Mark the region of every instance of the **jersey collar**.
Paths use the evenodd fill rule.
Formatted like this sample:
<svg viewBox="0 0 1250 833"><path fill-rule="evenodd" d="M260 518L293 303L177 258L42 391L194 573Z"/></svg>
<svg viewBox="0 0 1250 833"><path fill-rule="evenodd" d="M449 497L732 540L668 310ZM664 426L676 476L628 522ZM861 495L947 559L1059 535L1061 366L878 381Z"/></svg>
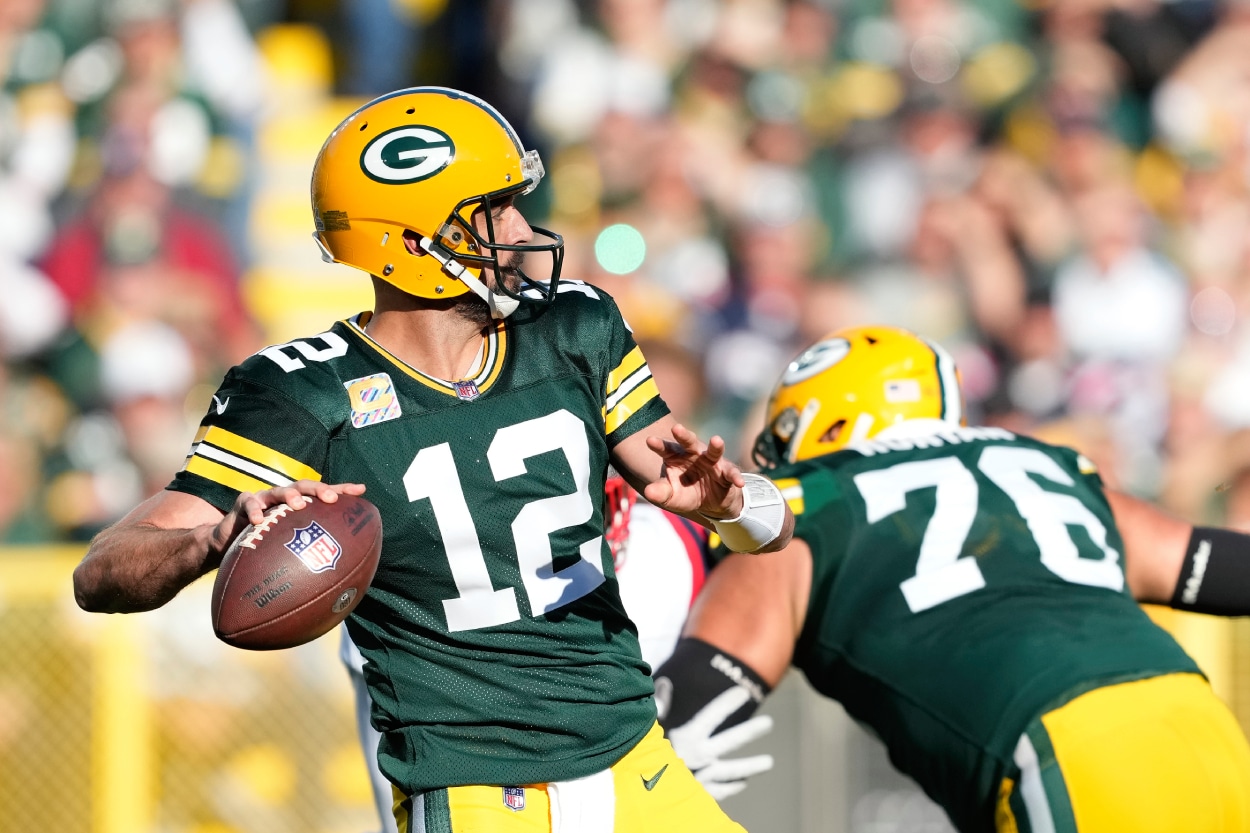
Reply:
<svg viewBox="0 0 1250 833"><path fill-rule="evenodd" d="M406 375L427 387L453 397L458 397L457 383L470 382L481 392L486 392L498 379L504 364L508 343L506 322L502 320L495 322L493 327L483 339L478 362L474 371L461 380L444 380L422 372L396 357L375 341L365 331L365 327L372 316L372 312L364 311L344 321L345 326L366 345Z"/></svg>

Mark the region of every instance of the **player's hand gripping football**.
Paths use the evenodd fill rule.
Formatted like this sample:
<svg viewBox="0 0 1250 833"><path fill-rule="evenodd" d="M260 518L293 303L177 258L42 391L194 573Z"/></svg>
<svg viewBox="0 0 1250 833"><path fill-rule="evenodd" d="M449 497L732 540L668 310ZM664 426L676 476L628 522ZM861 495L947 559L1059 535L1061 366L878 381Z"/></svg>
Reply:
<svg viewBox="0 0 1250 833"><path fill-rule="evenodd" d="M337 501L339 494L362 495L366 489L364 485L355 483L331 484L310 480L300 480L286 486L274 487L264 491L240 493L231 509L213 529L209 538L209 547L212 552L223 554L238 535L250 525L258 525L263 521L265 510L284 503L296 510L304 508L310 498L329 503Z"/></svg>
<svg viewBox="0 0 1250 833"><path fill-rule="evenodd" d="M733 686L718 695L683 725L670 729L666 734L678 755L710 794L719 801L744 790L750 777L772 769L775 760L768 754L728 759L724 757L772 730L773 720L770 715L758 714L743 722L717 733L713 731L750 699L750 693L743 686Z"/></svg>
<svg viewBox="0 0 1250 833"><path fill-rule="evenodd" d="M743 503L742 490L744 483L740 469L725 457L725 443L721 437L715 436L705 445L694 432L682 425L676 423L672 429L673 441L652 436L647 438L647 446L663 460L660 478L647 485L643 494L648 501L669 511L686 514L701 513L710 518L734 518L741 512Z"/></svg>

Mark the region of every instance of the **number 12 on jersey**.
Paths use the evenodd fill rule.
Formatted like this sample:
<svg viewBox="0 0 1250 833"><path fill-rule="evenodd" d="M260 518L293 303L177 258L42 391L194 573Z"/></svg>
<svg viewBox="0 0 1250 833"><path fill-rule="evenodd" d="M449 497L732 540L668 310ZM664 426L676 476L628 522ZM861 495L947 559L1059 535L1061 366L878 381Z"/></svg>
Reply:
<svg viewBox="0 0 1250 833"><path fill-rule="evenodd" d="M899 586L911 611L918 613L987 586L977 559L961 554L979 507L979 487L975 475L956 457L940 457L904 462L887 468L862 473L852 478L866 504L869 523L875 523L905 508L907 493L921 488L936 488L935 508L922 538L915 574ZM1045 490L1029 474L1071 487L1075 481L1055 461L1037 449L989 445L979 456L976 468L1010 499L1036 541L1042 564L1065 581L1121 591L1125 583L1118 552L1107 544L1107 530L1099 518L1074 496ZM1102 559L1081 558L1068 526L1082 526L1102 555Z"/></svg>
<svg viewBox="0 0 1250 833"><path fill-rule="evenodd" d="M533 616L541 615L576 600L597 588L606 579L601 553L602 535L580 545L577 562L555 571L550 536L555 531L585 523L593 517L594 505L588 490L590 459L585 425L564 409L497 430L486 455L496 482L527 474L526 459L552 450L562 451L573 475L574 493L535 499L521 509L511 526L523 586ZM449 633L504 624L521 618L514 587L494 588L449 443L442 443L418 451L403 479L410 502L428 498L441 535L458 597L442 600Z"/></svg>

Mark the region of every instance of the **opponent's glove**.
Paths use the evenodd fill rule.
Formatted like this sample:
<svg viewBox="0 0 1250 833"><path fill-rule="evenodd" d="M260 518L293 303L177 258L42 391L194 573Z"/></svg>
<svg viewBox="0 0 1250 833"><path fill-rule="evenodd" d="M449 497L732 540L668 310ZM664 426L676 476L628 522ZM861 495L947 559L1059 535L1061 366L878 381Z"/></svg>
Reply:
<svg viewBox="0 0 1250 833"><path fill-rule="evenodd" d="M747 778L773 768L774 758L767 754L730 759L724 757L765 734L774 726L769 715L751 716L771 689L757 673L731 655L699 639L683 638L667 661L655 672L656 698L660 721L673 748L712 796L719 800L743 791Z"/></svg>

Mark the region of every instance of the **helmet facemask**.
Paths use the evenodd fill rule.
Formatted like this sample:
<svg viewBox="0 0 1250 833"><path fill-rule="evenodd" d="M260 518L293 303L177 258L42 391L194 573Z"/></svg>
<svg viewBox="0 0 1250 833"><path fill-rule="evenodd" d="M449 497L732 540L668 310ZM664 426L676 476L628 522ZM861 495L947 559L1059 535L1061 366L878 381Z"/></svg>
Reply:
<svg viewBox="0 0 1250 833"><path fill-rule="evenodd" d="M531 232L546 242L518 244L500 243L495 238L494 210L497 205L511 198L531 193L537 185L536 179L522 185L462 200L450 213L435 242L467 268L491 272L496 276L492 289L519 301L544 304L552 302L556 294L564 256L564 242L562 236L545 228L530 225ZM545 254L551 256L551 269L548 277L542 280L530 277L522 267L525 259L534 254ZM482 211L485 233L479 233L471 220L477 211ZM525 154L537 164L537 176L542 177L542 165L534 151ZM515 275L517 281L509 282L508 275Z"/></svg>

